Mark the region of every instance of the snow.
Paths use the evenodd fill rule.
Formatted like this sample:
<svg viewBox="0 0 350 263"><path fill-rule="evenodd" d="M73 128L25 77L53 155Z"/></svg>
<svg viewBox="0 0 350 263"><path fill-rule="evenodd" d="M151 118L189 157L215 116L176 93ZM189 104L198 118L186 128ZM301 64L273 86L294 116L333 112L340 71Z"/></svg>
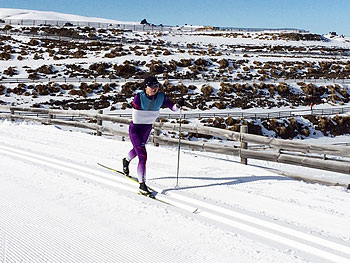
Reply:
<svg viewBox="0 0 350 263"><path fill-rule="evenodd" d="M131 24L136 25L141 24L138 22L130 22L108 19L92 17L87 17L78 15L61 13L57 12L47 11L42 11L22 9L18 9L0 8L0 19L17 20L46 20L69 21L92 22L106 23L121 24Z"/></svg>
<svg viewBox="0 0 350 263"><path fill-rule="evenodd" d="M155 262L233 262L323 262L347 262L350 258L350 252L338 252L341 247L350 245L350 230L347 226L350 218L350 199L348 191L341 187L329 187L297 181L281 175L283 171L291 172L294 168L279 164L273 169L264 168L263 162L255 162L247 166L241 165L236 158L225 156L214 156L204 153L181 150L179 186L175 189L177 151L173 148L155 147L148 143L148 184L164 193L158 196L175 206L169 205L137 195L137 184L98 166L97 161L121 170L121 160L132 146L129 141L124 142L114 138L98 137L83 133L60 130L56 127L3 121L0 125L0 154L1 160L0 181L0 261L9 262L140 262L145 260ZM131 162L131 173L135 175L137 160ZM315 174L321 172L313 169L299 168ZM196 207L200 209L198 214L192 213Z"/></svg>
<svg viewBox="0 0 350 263"><path fill-rule="evenodd" d="M47 126L30 123L0 121L0 262L221 262L350 262L350 230L348 226L350 217L350 203L349 190L338 186L330 186L294 180L289 176L299 176L341 184L350 184L350 175L269 162L249 160L247 166L240 164L240 160L235 157L181 149L179 186L175 187L176 182L177 148L148 146L147 183L159 192L157 196L162 202L137 195L137 184L96 164L101 163L121 170L121 160L131 148L131 143L116 137L96 137L76 129ZM210 44L222 49L229 45L250 45L265 46L273 44L299 46L340 47L349 49L349 38L325 36L329 41L325 42L297 41L274 41L258 39L259 34L251 33L252 38L229 38L200 35L196 33L174 34L163 32L161 39L143 32L138 32L140 38L159 39L185 45L190 42L204 47ZM190 58L189 54L173 53L169 56L158 58L153 55L142 57L131 55L111 59L103 57L104 53L88 53L86 58L54 60L49 56L37 61L29 57L24 60L0 61L0 71L14 65L19 72L18 78L29 76L22 67L27 66L36 68L45 64L63 68L65 64L79 64L86 68L92 63L104 61L122 64L126 60L137 60L149 62L153 59L167 62L173 59ZM123 24L137 23L85 17L52 12L0 8L0 19L28 19L100 22ZM258 54L244 59L251 61L309 61L328 60L319 58L262 57ZM4 101L27 106L39 101L50 100L50 96L34 100L22 96L0 97ZM336 138L324 137L306 139L313 143L350 143L350 136L341 136ZM10 43L17 49L31 38L27 36L11 36L20 42ZM220 58L242 59L242 53L225 53ZM245 111L258 113L276 111L272 109L253 108ZM131 173L135 176L137 159L131 163ZM300 107L294 110L309 110L309 107ZM326 103L316 108L330 108ZM220 83L212 83L215 89ZM137 37L130 33L127 38ZM283 107L277 110L290 110ZM206 84L204 80L197 85ZM242 109L231 109L235 112Z"/></svg>

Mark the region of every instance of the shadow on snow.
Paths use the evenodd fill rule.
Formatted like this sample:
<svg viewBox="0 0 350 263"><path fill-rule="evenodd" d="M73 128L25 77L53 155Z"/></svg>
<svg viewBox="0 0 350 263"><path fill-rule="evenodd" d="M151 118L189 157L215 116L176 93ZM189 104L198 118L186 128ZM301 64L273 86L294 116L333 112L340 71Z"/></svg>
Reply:
<svg viewBox="0 0 350 263"><path fill-rule="evenodd" d="M223 182L215 182L207 184L199 185L193 185L189 186L177 187L165 189L161 193L165 193L169 191L178 190L183 190L203 188L207 187L222 186L236 185L239 184L252 182L256 181L271 180L284 181L288 181L293 180L293 179L281 176L260 176L238 177L199 177L181 176L183 177L179 177L179 180L183 179L198 180L217 181L221 181L226 180ZM163 180L167 180L172 179L176 180L176 176L173 176L169 177L161 177L157 178L149 179L150 181Z"/></svg>

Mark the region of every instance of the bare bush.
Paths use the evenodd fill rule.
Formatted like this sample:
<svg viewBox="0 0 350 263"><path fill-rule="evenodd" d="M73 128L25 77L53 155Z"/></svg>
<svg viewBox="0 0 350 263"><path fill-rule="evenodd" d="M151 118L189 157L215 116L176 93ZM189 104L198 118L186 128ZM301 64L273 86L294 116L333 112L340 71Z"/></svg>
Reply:
<svg viewBox="0 0 350 263"><path fill-rule="evenodd" d="M3 74L8 75L12 77L12 76L17 74L17 72L14 67L9 67L8 69L4 70Z"/></svg>
<svg viewBox="0 0 350 263"><path fill-rule="evenodd" d="M125 63L125 65L117 65L117 64L113 66L114 71L115 69L115 74L118 76L125 78L129 78L133 76L136 72L137 70L135 66L128 64L130 63Z"/></svg>
<svg viewBox="0 0 350 263"><path fill-rule="evenodd" d="M213 93L213 89L210 85L206 84L205 84L203 85L202 86L201 91L204 97L208 97Z"/></svg>
<svg viewBox="0 0 350 263"><path fill-rule="evenodd" d="M224 69L228 67L229 66L229 62L225 59L221 59L218 63L219 65L219 69Z"/></svg>

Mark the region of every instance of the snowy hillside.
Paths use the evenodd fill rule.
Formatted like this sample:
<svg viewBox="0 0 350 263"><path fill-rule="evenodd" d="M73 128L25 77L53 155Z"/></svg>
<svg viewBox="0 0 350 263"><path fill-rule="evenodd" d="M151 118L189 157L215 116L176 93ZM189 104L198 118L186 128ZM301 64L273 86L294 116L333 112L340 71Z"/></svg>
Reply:
<svg viewBox="0 0 350 263"><path fill-rule="evenodd" d="M69 21L93 22L107 23L120 24L141 24L138 22L130 22L114 20L101 18L92 17L88 17L77 15L60 13L58 12L46 11L42 11L22 9L18 9L0 8L0 19L15 20L46 20Z"/></svg>
<svg viewBox="0 0 350 263"><path fill-rule="evenodd" d="M210 157L203 153L182 151L179 182L179 186L175 189L177 153L172 149L158 148L148 145L148 184L163 193L158 197L171 205L166 204L137 195L137 184L98 166L97 161L120 169L122 159L131 147L130 143L73 132L63 131L51 126L26 125L1 122L0 127L0 155L1 159L0 182L0 262L179 262L267 262L350 262L349 206L350 200L348 191L341 187L329 187L292 180L279 174L283 171L293 171L292 167L278 165L273 169L263 168L265 162L255 162L243 167L236 159L220 156ZM319 173L319 171L299 168L300 173ZM131 164L131 173L136 174L136 161Z"/></svg>
<svg viewBox="0 0 350 263"><path fill-rule="evenodd" d="M224 112L223 113L246 111L260 113L268 110L275 111L301 110L310 109L311 102L315 109L330 109L335 106L340 107L348 106L350 99L350 64L348 59L350 52L350 45L347 39L340 36L276 32L214 32L198 30L190 31L177 30L171 31L132 31L121 28L103 29L92 27L68 27L5 25L0 29L3 46L0 59L0 103L6 105L20 105L61 109L102 110L113 113L130 109L133 96L139 91L141 80L148 74L157 75L162 81L164 91L175 101L181 96L186 100L186 111ZM249 122L251 133L279 137L285 139L333 136L348 134L347 126L350 120L346 113L342 115L318 118L310 116L269 120L220 118L220 119L207 118L200 120L203 124L237 131L244 121Z"/></svg>
<svg viewBox="0 0 350 263"><path fill-rule="evenodd" d="M97 137L74 128L0 119L0 262L187 262L239 262L243 263L350 262L350 204L349 189L294 180L297 176L337 184L350 185L349 175L271 162L248 160L248 165L242 165L238 157L181 149L179 183L176 188L177 148L148 146L147 183L156 190L159 201L138 195L138 185L123 176L101 167L97 162L121 170L121 160L130 151L131 143L116 136ZM206 113L206 117L189 117L183 122L236 131L243 125L249 125L249 133L294 140L298 139L314 143L349 145L350 109L350 37L292 32L224 32L198 27L145 29L136 22L126 22L41 11L0 8L0 19L79 21L121 24L115 28L99 28L92 26L25 25L0 22L0 104L19 106L95 112L102 109L105 114L130 114L132 99L139 90L144 77L150 74L159 77L164 92L176 102L181 97L186 98L183 113ZM213 140L225 144L225 139L189 133L183 133L184 138L194 140ZM231 117L242 112L252 113L251 118ZM178 117L163 117L162 122L179 122ZM136 175L137 159L131 163L131 174ZM274 117L253 117L260 113L275 113ZM280 116L281 111L299 112L295 115ZM178 134L169 132L164 135L177 138ZM330 113L334 108L341 109L338 114Z"/></svg>

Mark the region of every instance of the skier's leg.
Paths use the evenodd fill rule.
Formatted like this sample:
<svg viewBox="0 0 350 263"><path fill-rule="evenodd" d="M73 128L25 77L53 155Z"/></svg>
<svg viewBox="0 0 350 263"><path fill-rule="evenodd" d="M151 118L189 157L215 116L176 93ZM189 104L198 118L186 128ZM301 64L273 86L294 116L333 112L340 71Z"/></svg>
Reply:
<svg viewBox="0 0 350 263"><path fill-rule="evenodd" d="M143 132L130 137L132 141L136 154L138 157L139 161L137 169L138 179L140 183L145 183L146 179L146 171L147 153L146 148L145 146L151 130L152 126L150 124L150 127L144 127L146 128L141 131Z"/></svg>
<svg viewBox="0 0 350 263"><path fill-rule="evenodd" d="M129 136L131 141L133 145L133 149L131 149L127 155L127 157L122 159L123 168L123 172L127 175L129 175L129 167L130 161L136 157L137 155L136 150L135 152L135 147L137 147L138 141L137 143L137 139L139 136L137 131L138 131L134 126L133 124L130 124L129 129Z"/></svg>
<svg viewBox="0 0 350 263"><path fill-rule="evenodd" d="M133 145L133 151L130 151L130 157L134 157L135 153L138 157L139 161L138 165L137 170L138 179L140 183L140 187L145 185L146 175L146 168L147 154L145 146L146 143L152 128L152 125L141 125L136 126L132 124L129 127L129 131L130 139Z"/></svg>
<svg viewBox="0 0 350 263"><path fill-rule="evenodd" d="M137 170L138 179L140 183L144 183L146 179L146 168L147 156L147 152L144 144L137 147L136 151L139 161L138 165Z"/></svg>
<svg viewBox="0 0 350 263"><path fill-rule="evenodd" d="M131 141L134 147L132 151L131 150L131 154L135 154L135 156L138 156L139 162L138 161L137 171L138 179L140 183L144 182L145 180L146 168L147 154L146 150L145 145L142 141L142 137L141 139L140 136L132 135L134 136L130 136Z"/></svg>
<svg viewBox="0 0 350 263"><path fill-rule="evenodd" d="M135 149L133 148L128 154L126 158L127 161L129 162L137 156Z"/></svg>
<svg viewBox="0 0 350 263"><path fill-rule="evenodd" d="M141 146L136 149L137 155L139 159L139 161L137 170L138 178L140 184L139 188L141 193L144 194L148 195L151 194L151 193L145 183L146 179L146 169L147 153L144 142L143 144L142 142Z"/></svg>
<svg viewBox="0 0 350 263"><path fill-rule="evenodd" d="M138 161L137 173L139 182L141 183L145 181L146 168L147 154L145 147L145 143L143 141L143 136L135 133L131 133L133 134L130 134L130 139L132 143L134 148L133 149L129 154L133 155L138 156L139 162Z"/></svg>
<svg viewBox="0 0 350 263"><path fill-rule="evenodd" d="M141 143L139 147L136 150L137 155L139 159L138 170L137 168L138 174L138 178L140 183L145 183L146 179L146 167L147 157L146 144L153 126L149 125L149 126L145 128L143 133L142 134L141 139Z"/></svg>

